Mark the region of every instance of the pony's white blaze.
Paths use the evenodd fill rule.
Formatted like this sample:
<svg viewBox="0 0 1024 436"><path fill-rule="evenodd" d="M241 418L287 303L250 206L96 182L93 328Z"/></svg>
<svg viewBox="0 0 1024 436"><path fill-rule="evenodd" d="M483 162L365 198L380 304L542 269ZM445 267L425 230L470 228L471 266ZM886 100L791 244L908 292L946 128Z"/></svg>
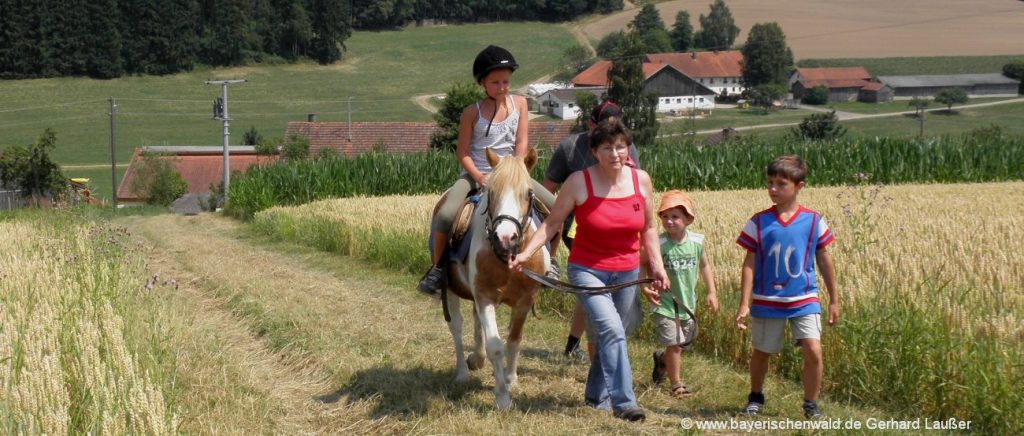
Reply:
<svg viewBox="0 0 1024 436"><path fill-rule="evenodd" d="M513 192L504 192L498 202L496 216L505 215L518 219L522 218L523 213L520 209L520 205L517 201ZM496 233L503 248L509 249L515 239L522 237L517 232L516 226L511 222L507 220L502 220L498 225L496 229Z"/></svg>

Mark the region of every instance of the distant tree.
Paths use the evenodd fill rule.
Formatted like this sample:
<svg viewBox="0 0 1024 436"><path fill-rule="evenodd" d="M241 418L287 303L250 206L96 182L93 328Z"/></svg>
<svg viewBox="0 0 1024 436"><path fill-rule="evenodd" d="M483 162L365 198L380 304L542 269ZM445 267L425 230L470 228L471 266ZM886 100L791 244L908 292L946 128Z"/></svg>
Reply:
<svg viewBox="0 0 1024 436"><path fill-rule="evenodd" d="M653 143L659 127L656 116L657 96L645 91L645 77L642 66L645 53L643 44L638 35L631 33L623 40L623 44L608 73L609 79L608 97L622 107L624 114L624 122L632 131L634 142L638 145L647 145Z"/></svg>
<svg viewBox="0 0 1024 436"><path fill-rule="evenodd" d="M345 0L310 0L309 12L312 19L313 37L310 43L309 55L321 64L329 64L341 59L344 42L351 34L352 29L349 25L349 2Z"/></svg>
<svg viewBox="0 0 1024 436"><path fill-rule="evenodd" d="M846 134L846 128L840 125L838 118L834 110L827 113L814 113L803 119L796 129L795 127L791 132L795 137L811 140L835 140Z"/></svg>
<svg viewBox="0 0 1024 436"><path fill-rule="evenodd" d="M56 133L47 127L36 142L28 146L9 146L0 153L0 186L20 190L24 196L37 198L49 196L58 197L64 194L67 182L58 165L50 157L56 146Z"/></svg>
<svg viewBox="0 0 1024 436"><path fill-rule="evenodd" d="M755 24L750 30L747 41L742 48L743 57L742 68L742 81L745 87L753 87L767 83L784 84L788 81L788 73L792 67L787 56L787 48L784 34L780 26L774 22Z"/></svg>
<svg viewBox="0 0 1024 436"><path fill-rule="evenodd" d="M243 136L243 145L255 146L261 142L263 142L263 137L254 126L251 126L250 130L246 131Z"/></svg>
<svg viewBox="0 0 1024 436"><path fill-rule="evenodd" d="M931 101L926 98L914 97L908 101L908 106L913 107L917 110L919 114L931 104Z"/></svg>
<svg viewBox="0 0 1024 436"><path fill-rule="evenodd" d="M622 10L624 6L623 0L597 0L595 7L595 12L605 14L617 11Z"/></svg>
<svg viewBox="0 0 1024 436"><path fill-rule="evenodd" d="M576 75L592 65L593 58L590 52L585 48L578 44L573 44L562 52L560 63L562 71L557 74L554 79L568 82Z"/></svg>
<svg viewBox="0 0 1024 436"><path fill-rule="evenodd" d="M699 45L705 49L722 50L726 50L732 46L740 32L740 28L736 24L731 12L723 0L715 0L710 6L710 11L708 16L700 15L699 20L701 28Z"/></svg>
<svg viewBox="0 0 1024 436"><path fill-rule="evenodd" d="M144 153L140 163L134 170L134 177L129 187L132 193L146 200L147 204L154 205L167 206L188 192L188 185L173 165L171 159L159 154Z"/></svg>
<svg viewBox="0 0 1024 436"><path fill-rule="evenodd" d="M311 18L301 2L286 2L281 8L281 27L278 53L287 59L294 59L306 55L314 35Z"/></svg>
<svg viewBox="0 0 1024 436"><path fill-rule="evenodd" d="M574 133L586 131L588 128L588 122L591 113L598 104L598 98L592 93L588 91L577 91L575 95L575 101L580 113L570 130Z"/></svg>
<svg viewBox="0 0 1024 436"><path fill-rule="evenodd" d="M606 35L600 40L596 49L597 55L602 58L607 59L611 58L614 54L619 51L624 39L627 37L624 31L616 31Z"/></svg>
<svg viewBox="0 0 1024 436"><path fill-rule="evenodd" d="M468 106L483 99L485 95L480 86L471 82L461 82L452 84L447 92L441 107L433 117L438 125L438 130L432 135L430 144L431 148L448 151L454 151L457 145L458 131L459 124L463 110Z"/></svg>
<svg viewBox="0 0 1024 436"><path fill-rule="evenodd" d="M281 157L286 160L301 160L309 158L310 148L310 143L308 138L304 136L292 135L285 140L281 147Z"/></svg>
<svg viewBox="0 0 1024 436"><path fill-rule="evenodd" d="M653 3L645 3L630 25L633 32L638 34L643 43L647 53L655 53L668 52L672 51L672 47L671 40L669 36L659 12L656 8Z"/></svg>
<svg viewBox="0 0 1024 436"><path fill-rule="evenodd" d="M952 113L952 104L962 104L968 102L968 97L965 91L960 88L946 88L941 90L935 95L934 100L938 103L943 104L947 106L947 112Z"/></svg>
<svg viewBox="0 0 1024 436"><path fill-rule="evenodd" d="M1005 76L1017 80L1021 82L1018 89L1018 94L1024 94L1024 60L1017 60L1003 66L1002 71Z"/></svg>
<svg viewBox="0 0 1024 436"><path fill-rule="evenodd" d="M353 21L353 26L362 29L371 29L394 28L401 26L414 15L414 2L409 0L352 0L351 5Z"/></svg>
<svg viewBox="0 0 1024 436"><path fill-rule="evenodd" d="M774 102L780 99L786 95L786 88L782 85L769 83L756 86L746 90L746 95L753 105L763 107L766 112L771 108Z"/></svg>
<svg viewBox="0 0 1024 436"><path fill-rule="evenodd" d="M828 88L823 85L817 85L808 90L800 101L804 104L815 105L821 105L828 102L830 93Z"/></svg>
<svg viewBox="0 0 1024 436"><path fill-rule="evenodd" d="M155 74L162 75L191 70L194 64L198 39L196 32L196 22L198 18L198 6L195 0L122 0L119 4L121 14L122 56L125 72L135 74Z"/></svg>
<svg viewBox="0 0 1024 436"><path fill-rule="evenodd" d="M675 22L670 33L670 37L674 50L678 52L688 51L694 48L694 29L690 22L690 17L688 11L682 10L677 13Z"/></svg>
<svg viewBox="0 0 1024 436"><path fill-rule="evenodd" d="M220 1L206 0L201 2L199 39L200 59L210 65L220 66L241 65L247 60L247 55L257 50L259 46L259 38L249 28L248 4L247 0L224 0Z"/></svg>

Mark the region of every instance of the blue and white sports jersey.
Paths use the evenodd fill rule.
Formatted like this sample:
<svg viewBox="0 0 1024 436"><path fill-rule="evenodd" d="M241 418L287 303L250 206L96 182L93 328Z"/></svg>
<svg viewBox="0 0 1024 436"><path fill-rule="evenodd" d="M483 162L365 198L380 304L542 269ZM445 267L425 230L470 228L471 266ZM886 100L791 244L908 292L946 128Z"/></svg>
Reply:
<svg viewBox="0 0 1024 436"><path fill-rule="evenodd" d="M783 222L774 207L760 212L752 217L746 224L736 243L756 253L756 259L751 310L751 316L766 318L788 318L821 313L815 274L815 252L833 242L834 237L823 217L816 212L801 206L788 222Z"/></svg>

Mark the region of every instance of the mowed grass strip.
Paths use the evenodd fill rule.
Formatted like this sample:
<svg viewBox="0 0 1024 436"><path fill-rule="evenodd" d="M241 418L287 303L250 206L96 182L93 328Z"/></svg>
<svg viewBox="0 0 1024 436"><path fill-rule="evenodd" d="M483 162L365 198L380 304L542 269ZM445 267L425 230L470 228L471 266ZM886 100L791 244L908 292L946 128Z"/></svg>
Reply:
<svg viewBox="0 0 1024 436"><path fill-rule="evenodd" d="M306 62L294 64L213 69L199 68L192 72L168 76L142 76L103 80L68 78L0 81L0 145L32 143L47 126L57 131L58 145L55 156L59 163L109 163L108 96L117 99L117 160L126 163L135 147L146 145L221 145L222 123L211 120L213 99L221 95L221 87L203 84L210 79L245 79L249 82L229 87L229 113L233 119L231 144L241 144L243 132L254 126L267 138L282 136L288 121L304 121L308 113L316 113L321 121L348 120L350 96L352 121L429 121L432 115L411 101L413 96L443 93L456 80L472 81L471 68L475 55L488 44L502 45L512 51L521 67L513 78L513 86L520 87L556 70L562 51L575 41L565 26L546 23L527 22L414 28L383 32L357 32L346 41L347 53L341 61L327 66Z"/></svg>
<svg viewBox="0 0 1024 436"><path fill-rule="evenodd" d="M1019 314L1024 312L1024 260L1018 248L1024 241L1019 229L1024 205L1006 200L1024 195L1024 182L986 184L870 186L805 189L801 202L823 213L838 238L830 249L836 262L843 308L842 322L834 329L827 329L824 344L826 367L825 390L831 397L850 399L910 415L972 419L980 429L1014 433L1024 415L1024 397L1014 388L1022 381L1019 371L1012 370L1021 362L1024 331ZM419 273L429 265L426 253L427 216L434 196L333 199L290 208L274 208L257 214L252 224L258 231L277 237L370 260L395 269ZM699 312L703 333L696 347L704 354L741 366L748 360L749 338L735 329L731 315L738 305L738 270L744 252L733 243L746 218L771 204L762 190L693 193L699 214L694 229L706 235L708 253L717 270L716 279L725 314L715 317ZM800 372L799 350L787 349L774 366L776 373L796 380ZM572 300L555 297L540 304L554 313L568 313ZM640 332L650 335L648 326Z"/></svg>
<svg viewBox="0 0 1024 436"><path fill-rule="evenodd" d="M472 382L455 383L451 340L436 300L425 298L412 289L417 276L377 267L352 257L327 256L321 251L289 243L270 242L236 221L207 214L196 217L162 216L121 221L162 255L156 266L197 279L191 286L204 298L193 298L191 291L167 302L178 315L193 312L200 329L179 331L172 344L185 340L197 343L182 350L207 349L192 356L177 368L205 376L182 374L181 388L191 405L181 408L184 429L227 430L231 426L211 423L223 414L229 423L241 423L237 430L271 433L301 428L300 432L345 433L483 434L492 432L561 434L572 433L614 434L641 432L664 434L678 432L681 417L706 420L734 418L744 404L747 386L746 373L694 354L684 356L684 378L697 395L683 402L669 397L666 386L656 387L649 383L651 343L642 340L630 343L638 402L649 410L647 423L627 423L582 405L582 392L587 366L561 359L567 319L544 314L527 322L518 386L513 389L514 408L509 411L494 411L493 380L489 365L473 374ZM295 375L277 374L278 380L229 384L235 378L209 379L209 375L271 371L247 366L268 364L265 359L231 360L253 340L243 339L219 356L212 352L218 342L237 340L231 331L212 339L220 315L204 320L210 305L230 313L236 323L246 324L255 340L285 361L270 365L271 369L294 366L299 378L324 372L327 384L294 385ZM768 384L774 402L765 419L800 419L800 387L788 381L770 377ZM831 414L864 421L870 417L888 419L892 414L827 400L824 405ZM297 388L284 396L266 392L267 386L278 383ZM245 424L238 420L251 410L267 410L268 414ZM507 309L499 310L499 326L507 325ZM465 340L472 340L468 325Z"/></svg>

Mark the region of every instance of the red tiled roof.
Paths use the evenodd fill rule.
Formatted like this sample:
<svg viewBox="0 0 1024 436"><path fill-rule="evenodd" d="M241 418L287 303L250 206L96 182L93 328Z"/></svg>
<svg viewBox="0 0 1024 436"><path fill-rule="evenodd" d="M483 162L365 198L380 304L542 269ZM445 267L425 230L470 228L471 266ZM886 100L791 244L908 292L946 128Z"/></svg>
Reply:
<svg viewBox="0 0 1024 436"><path fill-rule="evenodd" d="M863 90L870 91L878 91L882 89L884 85L882 83L878 82L870 82L862 88Z"/></svg>
<svg viewBox="0 0 1024 436"><path fill-rule="evenodd" d="M603 60L596 63L576 76L572 81L573 85L582 87L599 86L603 87L608 85L608 72L612 66L612 62L607 60ZM646 80L666 66L665 64L644 62L642 66Z"/></svg>
<svg viewBox="0 0 1024 436"><path fill-rule="evenodd" d="M742 77L742 52L734 50L727 51L710 51L690 53L683 52L677 53L655 53L646 55L649 62L671 65L692 78L729 77Z"/></svg>
<svg viewBox="0 0 1024 436"><path fill-rule="evenodd" d="M197 153L179 155L169 156L161 156L160 158L169 161L187 183L189 193L205 193L210 192L210 184L223 182L223 155L218 153L203 154ZM136 202L146 200L131 192L131 186L135 176L135 171L142 159L140 149L136 148L131 162L117 189L117 201ZM232 153L229 157L229 170L233 172L237 171L245 173L252 165L266 165L277 160L278 156L263 156L252 153Z"/></svg>
<svg viewBox="0 0 1024 436"><path fill-rule="evenodd" d="M594 64L576 76L572 81L574 86L608 86L607 74L613 62L606 60L602 60Z"/></svg>
<svg viewBox="0 0 1024 436"><path fill-rule="evenodd" d="M430 137L437 128L436 123L422 122L351 122L351 141L347 122L289 122L286 128L285 138L295 135L307 137L310 141L310 156L316 156L323 148L333 148L350 157L372 150L378 144L382 144L387 151L397 153L407 153L423 151L429 148Z"/></svg>
<svg viewBox="0 0 1024 436"><path fill-rule="evenodd" d="M862 88L872 82L860 79L829 79L827 80L802 80L800 81L805 88L809 89L821 85L830 89L841 88Z"/></svg>
<svg viewBox="0 0 1024 436"><path fill-rule="evenodd" d="M802 81L810 81L839 80L870 80L871 76L864 67L831 67L827 68L797 68L797 73Z"/></svg>
<svg viewBox="0 0 1024 436"><path fill-rule="evenodd" d="M348 141L348 122L289 122L286 129L286 138L295 135L304 136L310 139L310 155L315 157L323 148L332 148L340 151L346 156L352 156L372 150L377 143L384 144L385 150L394 153L411 153L427 151L430 147L430 137L437 128L436 123L412 122L352 122L352 142ZM542 145L554 147L570 134L572 122L531 122L529 129L529 145L536 147Z"/></svg>

